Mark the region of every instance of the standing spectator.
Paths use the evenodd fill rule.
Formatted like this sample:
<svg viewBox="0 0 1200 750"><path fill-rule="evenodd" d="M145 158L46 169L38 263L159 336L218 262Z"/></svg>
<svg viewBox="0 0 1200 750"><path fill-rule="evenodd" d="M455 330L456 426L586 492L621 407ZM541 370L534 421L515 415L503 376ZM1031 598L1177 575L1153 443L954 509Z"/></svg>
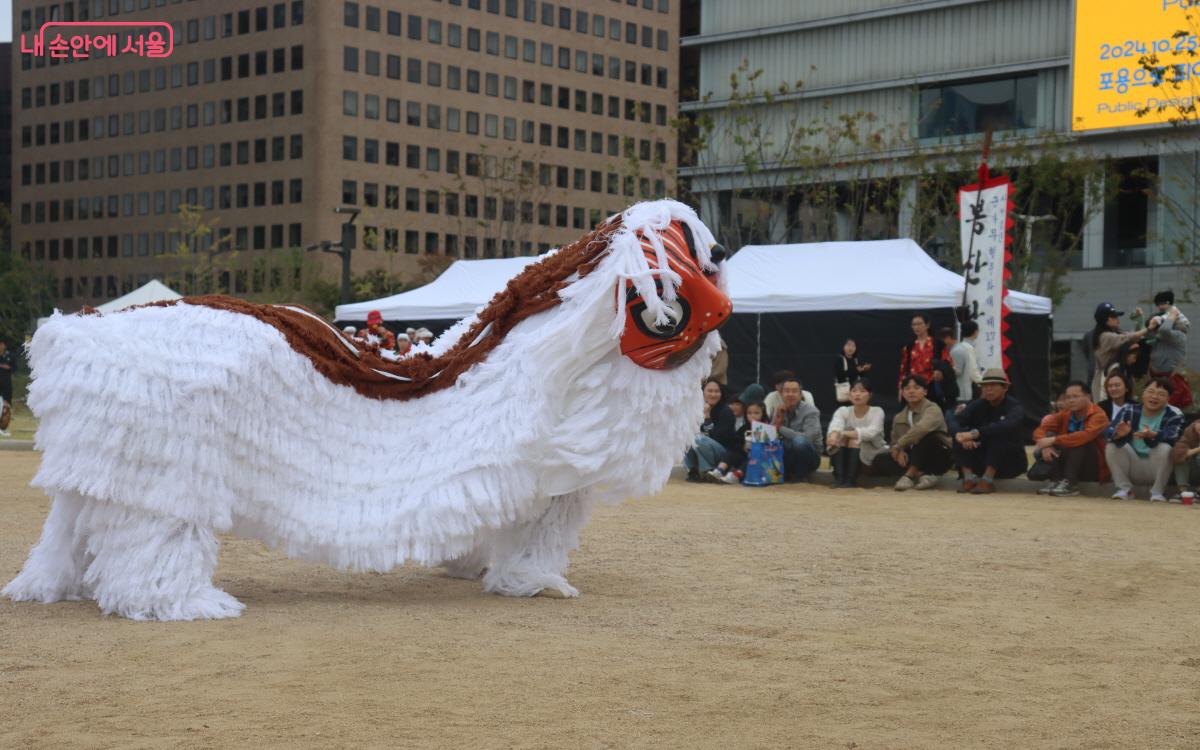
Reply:
<svg viewBox="0 0 1200 750"><path fill-rule="evenodd" d="M904 346L902 350L897 387L899 392L905 378L911 375L919 375L928 385L931 396L940 389L937 384L944 378L944 372L935 368L933 363L941 361L949 362L949 357L943 342L932 337L929 330L929 317L923 313L916 313L911 320L911 328L913 332L913 340Z"/></svg>
<svg viewBox="0 0 1200 750"><path fill-rule="evenodd" d="M1104 302L1097 307L1094 313L1095 326L1091 335L1094 364L1094 374L1092 382L1092 391L1093 399L1099 401L1104 397L1103 386L1105 370L1114 358L1119 347L1128 341L1144 339L1151 329L1144 328L1130 332L1120 331L1120 317L1124 315L1123 311L1118 311L1112 303ZM1134 311L1136 316L1141 316L1140 308ZM1158 324L1152 320L1152 327L1157 328Z"/></svg>
<svg viewBox="0 0 1200 750"><path fill-rule="evenodd" d="M1158 313L1159 326L1155 332L1153 344L1149 358L1149 373L1152 378L1167 378L1172 386L1169 404L1185 411L1192 403L1191 385L1179 371L1187 357L1187 337L1190 330L1190 322L1174 304L1174 294L1169 289L1156 294L1154 300Z"/></svg>
<svg viewBox="0 0 1200 750"><path fill-rule="evenodd" d="M722 347L714 358L709 377L715 379L723 386L727 386L728 382L727 376L729 363L729 356L726 343L722 337L717 333Z"/></svg>
<svg viewBox="0 0 1200 750"><path fill-rule="evenodd" d="M1105 412L1091 401L1088 385L1080 381L1073 381L1064 388L1059 411L1047 416L1033 433L1040 463L1049 464L1049 482L1038 493L1056 496L1072 496L1080 494L1076 483L1080 481L1104 481L1106 472L1104 457L1105 449L1104 433L1110 421Z"/></svg>
<svg viewBox="0 0 1200 750"><path fill-rule="evenodd" d="M835 396L837 404L847 404L851 403L849 392L852 383L866 374L872 368L870 363L861 363L857 357L857 346L855 340L848 338L843 345L841 353L836 360L834 372L835 376Z"/></svg>
<svg viewBox="0 0 1200 750"><path fill-rule="evenodd" d="M0 338L0 411L7 404L12 409L12 397L13 391L12 378L15 367L15 360L12 353L8 351L6 341ZM10 433L5 429L0 429L0 436L9 437Z"/></svg>
<svg viewBox="0 0 1200 750"><path fill-rule="evenodd" d="M1020 432L1024 413L1019 401L1008 393L1009 380L1001 368L990 368L982 377L981 398L972 402L958 415L959 431L955 434L953 450L956 464L963 473L963 481L959 491L974 494L989 494L994 492L994 482L997 478L1006 479L1025 473L1028 463Z"/></svg>
<svg viewBox="0 0 1200 750"><path fill-rule="evenodd" d="M1141 404L1134 404L1122 410L1105 431L1105 438L1109 441L1106 447L1106 460L1117 488L1112 497L1116 499L1132 499L1132 482L1151 482L1150 501L1166 501L1165 486L1172 468L1171 456L1172 448L1179 439L1184 419L1181 411L1168 404L1171 385L1165 378L1157 378L1149 382L1143 391Z"/></svg>
<svg viewBox="0 0 1200 750"><path fill-rule="evenodd" d="M833 488L851 488L856 487L860 464L870 465L877 455L886 451L887 447L883 439L884 413L880 407L870 405L871 391L870 383L865 379L857 379L851 387L850 392L851 405L843 406L837 409L832 418L826 440L827 453L830 457L834 472Z"/></svg>
<svg viewBox="0 0 1200 750"><path fill-rule="evenodd" d="M958 403L963 404L968 403L973 400L975 391L981 384L982 372L979 366L974 343L979 334L979 326L975 321L969 320L961 325L961 339L950 347L950 357L953 362L957 379L956 383L958 390Z"/></svg>
<svg viewBox="0 0 1200 750"><path fill-rule="evenodd" d="M926 381L919 376L909 375L901 382L901 395L905 405L893 420L890 451L875 456L871 466L872 472L886 476L901 475L894 488L897 492L911 489L926 490L936 487L940 478L952 465L951 441L942 410L927 397L928 389Z"/></svg>
<svg viewBox="0 0 1200 750"><path fill-rule="evenodd" d="M1137 403L1133 395L1132 383L1123 372L1116 372L1107 376L1104 382L1104 388L1108 398L1102 401L1098 405L1105 413L1110 422L1115 418L1122 408L1131 403Z"/></svg>
<svg viewBox="0 0 1200 750"><path fill-rule="evenodd" d="M704 409L704 418L693 446L686 451L684 459L688 481L699 481L715 467L724 453L738 447L740 438L734 430L735 419L732 412L724 402L724 392L722 386L715 380L707 379L703 387Z"/></svg>
<svg viewBox="0 0 1200 750"><path fill-rule="evenodd" d="M800 382L795 373L789 370L776 371L772 376L772 385L775 390L768 394L763 400L769 415L774 415L782 403L782 391L785 384L789 381L793 380ZM816 408L815 400L810 392L802 389L802 400ZM746 400L745 392L742 398Z"/></svg>
<svg viewBox="0 0 1200 750"><path fill-rule="evenodd" d="M939 330L936 341L942 344L942 349L946 356L942 359L936 359L932 362L933 374L933 379L930 385L930 398L947 412L948 424L950 418L959 402L959 393L957 383L957 371L949 354L952 349L957 343L957 338L953 329L949 327L944 327Z"/></svg>
<svg viewBox="0 0 1200 750"><path fill-rule="evenodd" d="M1130 382L1136 382L1148 373L1151 355L1150 336L1143 341L1129 340L1121 344L1104 370L1104 378L1116 373L1124 374Z"/></svg>
<svg viewBox="0 0 1200 750"><path fill-rule="evenodd" d="M781 391L781 402L773 414L772 423L779 432L784 449L785 480L804 480L819 466L821 437L820 416L817 408L805 399L799 380L793 377L784 382Z"/></svg>

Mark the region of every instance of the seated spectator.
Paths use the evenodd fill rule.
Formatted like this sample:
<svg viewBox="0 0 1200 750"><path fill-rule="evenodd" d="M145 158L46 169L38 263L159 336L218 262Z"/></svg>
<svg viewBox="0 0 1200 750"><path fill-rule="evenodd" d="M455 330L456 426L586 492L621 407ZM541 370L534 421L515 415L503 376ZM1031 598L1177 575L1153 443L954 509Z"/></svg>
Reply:
<svg viewBox="0 0 1200 750"><path fill-rule="evenodd" d="M1053 426L1057 424L1057 413L1066 408L1065 404L1064 389L1060 389L1051 402L1049 412L1041 419L1039 427L1035 429L1035 436L1040 429L1043 434L1054 434ZM1035 447L1033 451L1033 462L1026 476L1031 480L1045 483L1050 481L1052 462L1048 463L1042 460L1041 450ZM951 429L952 433L957 432L956 428L952 425Z"/></svg>
<svg viewBox="0 0 1200 750"><path fill-rule="evenodd" d="M804 481L820 464L821 429L819 412L813 404L806 399L799 380L793 377L784 382L781 391L781 402L773 414L772 422L779 432L784 451L785 481Z"/></svg>
<svg viewBox="0 0 1200 750"><path fill-rule="evenodd" d="M424 327L417 329L415 336L416 343L423 343L427 345L431 345L434 339L432 332L428 329Z"/></svg>
<svg viewBox="0 0 1200 750"><path fill-rule="evenodd" d="M869 381L861 378L853 383L850 389L851 405L838 408L832 417L826 439L826 446L834 471L833 489L856 487L860 464L870 465L878 455L887 450L883 436L884 414L880 407L869 405L872 393Z"/></svg>
<svg viewBox="0 0 1200 750"><path fill-rule="evenodd" d="M1191 423L1183 431L1180 438L1172 448L1171 459L1174 469L1175 481L1179 492L1187 491L1195 486L1194 478L1200 471L1200 420Z"/></svg>
<svg viewBox="0 0 1200 750"><path fill-rule="evenodd" d="M1049 467L1049 481L1038 493L1060 497L1079 495L1077 483L1081 481L1103 481L1107 472L1104 460L1105 442L1103 435L1110 421L1104 411L1091 402L1089 386L1081 381L1071 381L1064 390L1058 411L1046 417L1034 432L1037 463ZM1034 470L1030 468L1030 478L1034 477Z"/></svg>
<svg viewBox="0 0 1200 750"><path fill-rule="evenodd" d="M1122 408L1131 403L1137 403L1133 395L1132 382L1122 373L1115 373L1108 376L1104 382L1104 389L1108 398L1097 404L1105 413L1110 422L1115 418Z"/></svg>
<svg viewBox="0 0 1200 750"><path fill-rule="evenodd" d="M735 430L742 431L748 424L745 411L746 409L744 402L739 398L728 399L728 405L735 418ZM760 416L757 421L764 421Z"/></svg>
<svg viewBox="0 0 1200 750"><path fill-rule="evenodd" d="M775 390L765 396L763 400L768 414L774 415L781 404L782 398L782 390L786 382L793 380L800 382L796 374L789 370L781 370L772 375L772 385ZM816 408L815 400L810 392L802 389L803 400Z"/></svg>
<svg viewBox="0 0 1200 750"><path fill-rule="evenodd" d="M348 325L343 328L343 333L352 339L356 338L358 332L356 326Z"/></svg>
<svg viewBox="0 0 1200 750"><path fill-rule="evenodd" d="M744 416L741 423L736 429L736 434L744 438L735 450L727 450L722 456L716 467L709 473L712 478L728 484L734 484L740 482L744 475L745 466L748 460L751 438L751 422L767 423L765 407L761 402L755 402L746 407Z"/></svg>
<svg viewBox="0 0 1200 750"><path fill-rule="evenodd" d="M926 381L921 376L909 375L901 383L901 396L905 405L893 420L890 451L876 455L871 465L871 474L900 477L894 486L895 491L905 491L910 489L927 490L936 487L940 478L952 465L951 441L942 410L927 397L928 390Z"/></svg>
<svg viewBox="0 0 1200 750"><path fill-rule="evenodd" d="M762 385L756 383L752 383L744 388L739 396L739 400L745 404L764 402L766 394L766 392Z"/></svg>
<svg viewBox="0 0 1200 750"><path fill-rule="evenodd" d="M960 431L955 433L953 449L955 462L964 475L959 492L975 494L989 494L994 492L994 482L997 478L1006 479L1025 473L1028 463L1020 431L1024 416L1023 409L1019 401L1008 393L1009 382L1004 370L993 367L984 373L981 383L981 398L970 403L957 417Z"/></svg>
<svg viewBox="0 0 1200 750"><path fill-rule="evenodd" d="M381 313L377 310L373 310L368 313L366 330L363 335L369 345L388 350L395 350L395 338L391 331L384 326Z"/></svg>
<svg viewBox="0 0 1200 750"><path fill-rule="evenodd" d="M693 446L685 452L684 464L688 471L687 476L688 481L698 481L715 468L724 452L737 448L740 444L740 436L735 433L733 413L724 402L724 394L722 386L716 380L708 379L703 386L704 410L704 418Z"/></svg>
<svg viewBox="0 0 1200 750"><path fill-rule="evenodd" d="M416 338L417 328L409 327L404 331L409 338L410 342L415 342Z"/></svg>
<svg viewBox="0 0 1200 750"><path fill-rule="evenodd" d="M408 335L404 333L396 334L396 349L395 349L397 356L402 356L408 353L411 349L412 344Z"/></svg>
<svg viewBox="0 0 1200 750"><path fill-rule="evenodd" d="M1120 411L1104 432L1107 442L1105 457L1116 487L1113 499L1133 499L1133 482L1150 483L1150 501L1166 501L1165 486L1172 469L1171 455L1173 446L1179 439L1184 419L1181 411L1168 404L1171 390L1171 383L1166 378L1156 378L1149 382L1142 393L1142 403L1131 405Z"/></svg>

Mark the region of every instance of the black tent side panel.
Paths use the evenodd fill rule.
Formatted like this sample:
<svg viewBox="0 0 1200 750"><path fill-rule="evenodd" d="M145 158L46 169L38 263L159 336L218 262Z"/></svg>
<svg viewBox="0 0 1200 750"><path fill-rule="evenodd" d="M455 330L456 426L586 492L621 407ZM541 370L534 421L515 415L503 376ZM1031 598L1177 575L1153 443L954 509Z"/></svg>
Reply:
<svg viewBox="0 0 1200 750"><path fill-rule="evenodd" d="M874 402L892 411L898 403L897 383L902 345L911 339L911 318L917 311L930 315L932 330L954 325L953 310L945 308L932 310L887 310L798 312L757 314L736 312L721 330L730 352L729 385L735 392L756 381L770 391L770 377L777 369L795 370L806 390L811 391L827 421L836 407L833 382L835 362L847 337L856 340L860 361L873 364L868 376L874 387ZM1010 373L1014 383L1013 393L1022 401L1030 421L1029 430L1044 415L1049 399L1049 357L1050 323L1048 316L1010 314Z"/></svg>

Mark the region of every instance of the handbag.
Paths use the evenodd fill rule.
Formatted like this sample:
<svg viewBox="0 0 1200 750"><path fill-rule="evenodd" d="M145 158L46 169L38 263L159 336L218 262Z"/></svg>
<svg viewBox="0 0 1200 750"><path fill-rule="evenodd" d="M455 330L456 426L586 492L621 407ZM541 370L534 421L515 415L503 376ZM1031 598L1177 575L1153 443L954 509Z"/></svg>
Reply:
<svg viewBox="0 0 1200 750"><path fill-rule="evenodd" d="M778 440L763 442L751 442L743 483L748 486L765 486L784 483L784 452L782 443Z"/></svg>
<svg viewBox="0 0 1200 750"><path fill-rule="evenodd" d="M846 403L850 401L850 390L851 386L849 382L835 382L835 399L837 403Z"/></svg>

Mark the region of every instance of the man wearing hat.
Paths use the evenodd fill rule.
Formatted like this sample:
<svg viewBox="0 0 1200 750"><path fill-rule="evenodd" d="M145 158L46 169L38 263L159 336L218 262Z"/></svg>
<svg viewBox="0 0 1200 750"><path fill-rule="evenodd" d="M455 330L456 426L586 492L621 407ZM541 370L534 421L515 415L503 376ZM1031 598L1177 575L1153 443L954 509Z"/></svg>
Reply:
<svg viewBox="0 0 1200 750"><path fill-rule="evenodd" d="M1125 312L1117 310L1111 302L1102 302L1096 309L1094 313L1095 326L1091 335L1091 344L1094 362L1094 376L1092 382L1092 396L1094 401L1101 401L1105 396L1103 388L1106 369L1116 357L1118 349L1127 342L1142 340L1162 322L1158 317L1152 319L1149 326L1133 332L1120 331L1120 318ZM1140 316L1140 309L1135 312L1135 316Z"/></svg>
<svg viewBox="0 0 1200 750"><path fill-rule="evenodd" d="M378 346L387 350L395 350L395 339L393 334L384 325L381 313L377 310L373 310L368 313L366 322L367 324L365 335L368 344Z"/></svg>
<svg viewBox="0 0 1200 750"><path fill-rule="evenodd" d="M396 347L395 351L397 355L402 356L408 353L412 345L410 338L406 333L396 334Z"/></svg>
<svg viewBox="0 0 1200 750"><path fill-rule="evenodd" d="M959 491L974 494L989 494L994 492L994 480L1012 478L1025 472L1028 463L1021 437L1021 427L1024 415L1022 406L1014 397L1008 394L1009 380L1001 368L990 368L984 372L981 382L982 397L968 404L958 417L959 431L954 434L953 454L956 463L963 475L963 482Z"/></svg>
<svg viewBox="0 0 1200 750"><path fill-rule="evenodd" d="M1173 291L1165 290L1157 293L1153 300L1159 314L1153 318L1160 321L1154 335L1146 337L1146 343L1152 344L1149 365L1150 377L1155 378L1166 378L1172 385L1169 404L1181 409L1188 409L1192 403L1191 386L1178 370L1184 364L1187 354L1187 336L1190 330L1190 322L1176 306ZM1141 324L1141 311L1139 307L1131 317L1131 321Z"/></svg>

